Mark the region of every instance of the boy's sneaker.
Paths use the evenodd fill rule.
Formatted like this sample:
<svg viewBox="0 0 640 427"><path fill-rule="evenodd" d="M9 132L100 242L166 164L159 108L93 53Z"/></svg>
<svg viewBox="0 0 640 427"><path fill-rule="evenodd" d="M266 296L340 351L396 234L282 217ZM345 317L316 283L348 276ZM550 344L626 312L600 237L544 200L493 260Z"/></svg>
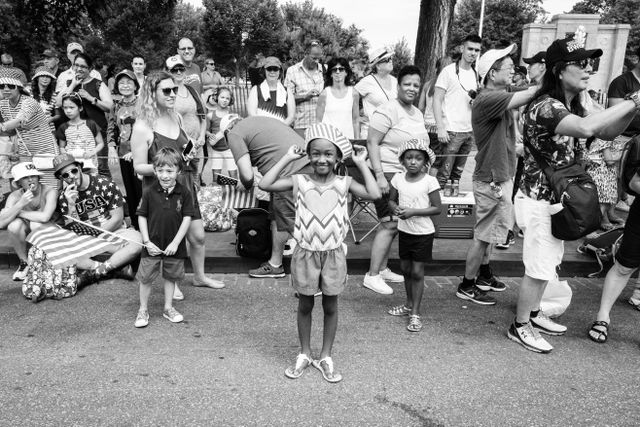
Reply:
<svg viewBox="0 0 640 427"><path fill-rule="evenodd" d="M496 248L505 250L509 248L511 245L515 244L515 236L512 230L509 230L506 239L504 243L500 243L495 245Z"/></svg>
<svg viewBox="0 0 640 427"><path fill-rule="evenodd" d="M14 271L13 278L12 276L13 281L24 281L28 272L28 264L21 260L18 268L15 273Z"/></svg>
<svg viewBox="0 0 640 427"><path fill-rule="evenodd" d="M628 301L630 305L631 305L638 310L640 310L640 298L636 297L635 292L634 295L631 296Z"/></svg>
<svg viewBox="0 0 640 427"><path fill-rule="evenodd" d="M379 274L385 282L401 283L404 282L404 276L393 272L392 272L388 267L383 270L380 271Z"/></svg>
<svg viewBox="0 0 640 427"><path fill-rule="evenodd" d="M487 278L480 276L476 277L476 286L481 290L486 292L488 291L501 292L506 290L506 285L502 282L498 280L496 276L492 274L491 276Z"/></svg>
<svg viewBox="0 0 640 427"><path fill-rule="evenodd" d="M363 282L363 286L370 289L379 294L388 295L393 294L393 290L383 279L380 274L373 276L371 276L366 272Z"/></svg>
<svg viewBox="0 0 640 427"><path fill-rule="evenodd" d="M257 268L249 271L249 276L255 278L280 278L285 277L285 274L283 266L277 267L273 267L267 260Z"/></svg>
<svg viewBox="0 0 640 427"><path fill-rule="evenodd" d="M532 326L531 322L528 323L518 328L512 323L507 333L508 338L520 344L528 350L541 353L549 353L554 349L545 339L541 337L538 331Z"/></svg>
<svg viewBox="0 0 640 427"><path fill-rule="evenodd" d="M496 301L494 298L489 296L475 285L474 285L469 289L462 288L462 282L458 287L456 294L457 297L464 300L468 300L474 303L481 305L495 305Z"/></svg>
<svg viewBox="0 0 640 427"><path fill-rule="evenodd" d="M556 336L563 335L567 331L567 327L559 324L555 322L548 317L540 310L537 316L529 319L534 328L540 332L549 335Z"/></svg>
<svg viewBox="0 0 640 427"><path fill-rule="evenodd" d="M184 319L182 315L174 308L173 307L168 310L163 311L163 317L164 317L173 323L179 323L183 321Z"/></svg>
<svg viewBox="0 0 640 427"><path fill-rule="evenodd" d="M146 327L148 324L149 320L149 316L148 311L144 310L139 310L134 324L135 327L138 328Z"/></svg>

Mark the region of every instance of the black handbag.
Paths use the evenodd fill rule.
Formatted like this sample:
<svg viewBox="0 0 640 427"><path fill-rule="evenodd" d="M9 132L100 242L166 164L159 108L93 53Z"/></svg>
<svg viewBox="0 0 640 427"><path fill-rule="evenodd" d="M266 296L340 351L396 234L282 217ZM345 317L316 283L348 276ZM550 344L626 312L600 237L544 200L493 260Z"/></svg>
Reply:
<svg viewBox="0 0 640 427"><path fill-rule="evenodd" d="M551 215L552 235L559 239L569 241L578 239L600 228L601 218L597 188L592 178L581 165L577 163L557 168L550 166L538 151L526 140L525 144L544 173L554 194L554 202L562 204L563 209L556 213Z"/></svg>

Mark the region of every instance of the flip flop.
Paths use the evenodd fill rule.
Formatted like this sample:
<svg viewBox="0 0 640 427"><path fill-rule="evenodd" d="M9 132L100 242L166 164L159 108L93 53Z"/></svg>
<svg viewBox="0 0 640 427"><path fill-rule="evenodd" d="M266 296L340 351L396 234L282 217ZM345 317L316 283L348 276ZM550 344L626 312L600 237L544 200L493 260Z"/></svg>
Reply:
<svg viewBox="0 0 640 427"><path fill-rule="evenodd" d="M312 363L313 366L321 372L325 380L331 383L336 383L342 381L342 375L338 373L334 372L334 365L331 357L328 356L320 360L314 360Z"/></svg>
<svg viewBox="0 0 640 427"><path fill-rule="evenodd" d="M307 369L313 362L306 354L302 354L302 353L297 356L295 365L286 368L285 372L285 376L291 379L295 379L300 378L303 374L305 369Z"/></svg>

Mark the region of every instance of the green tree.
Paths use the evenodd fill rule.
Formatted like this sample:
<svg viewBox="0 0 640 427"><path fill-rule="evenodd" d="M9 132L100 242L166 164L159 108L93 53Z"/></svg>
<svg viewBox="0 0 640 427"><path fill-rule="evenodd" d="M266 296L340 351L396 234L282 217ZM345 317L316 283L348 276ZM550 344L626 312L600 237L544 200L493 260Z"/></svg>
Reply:
<svg viewBox="0 0 640 427"><path fill-rule="evenodd" d="M583 0L576 2L573 7L569 13L578 14L599 14L601 15L607 13L611 7L612 1L610 0Z"/></svg>
<svg viewBox="0 0 640 427"><path fill-rule="evenodd" d="M411 50L405 37L394 44L390 49L394 52L393 61L393 65L394 73L397 73L400 69L406 65L410 65L414 63L414 56Z"/></svg>

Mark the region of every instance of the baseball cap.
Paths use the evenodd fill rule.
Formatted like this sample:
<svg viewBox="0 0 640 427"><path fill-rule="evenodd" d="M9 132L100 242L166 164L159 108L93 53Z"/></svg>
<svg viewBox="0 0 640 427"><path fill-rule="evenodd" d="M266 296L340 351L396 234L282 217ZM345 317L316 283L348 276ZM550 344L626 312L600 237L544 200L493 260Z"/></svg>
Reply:
<svg viewBox="0 0 640 427"><path fill-rule="evenodd" d="M527 74L527 68L523 66L519 65L514 67L514 73L519 74L523 75L521 76L526 76Z"/></svg>
<svg viewBox="0 0 640 427"><path fill-rule="evenodd" d="M270 56L264 59L264 68L276 66L281 68L282 66L281 61L276 57Z"/></svg>
<svg viewBox="0 0 640 427"><path fill-rule="evenodd" d="M21 162L12 167L11 172L13 178L15 182L16 182L23 178L31 176L41 176L45 174L41 173L32 162Z"/></svg>
<svg viewBox="0 0 640 427"><path fill-rule="evenodd" d="M55 57L55 58L59 57L59 56L58 52L54 49L45 49L42 54L43 57L47 57L50 58Z"/></svg>
<svg viewBox="0 0 640 427"><path fill-rule="evenodd" d="M239 115L235 114L228 114L221 119L220 124L220 132L223 133L229 128L232 123L236 121L241 119Z"/></svg>
<svg viewBox="0 0 640 427"><path fill-rule="evenodd" d="M537 63L545 63L546 61L545 56L546 58L546 52L544 51L540 51L533 56L529 58L523 58L522 61L527 64L530 65Z"/></svg>
<svg viewBox="0 0 640 427"><path fill-rule="evenodd" d="M179 55L175 55L168 58L167 59L165 63L167 69L170 70L174 68L175 66L180 65L185 66L185 64L182 59Z"/></svg>
<svg viewBox="0 0 640 427"><path fill-rule="evenodd" d="M72 164L75 164L82 167L82 163L78 162L73 155L67 153L63 153L65 154L60 154L53 159L54 175L57 178L59 178L59 172L66 167Z"/></svg>
<svg viewBox="0 0 640 427"><path fill-rule="evenodd" d="M67 45L67 52L68 54L74 52L72 51L77 51L84 52L84 49L81 44L80 44L76 42L72 42Z"/></svg>
<svg viewBox="0 0 640 427"><path fill-rule="evenodd" d="M583 27L579 26L574 35L563 39L555 40L547 49L545 58L548 66L552 66L558 62L562 61L566 62L573 61L579 61L591 58L597 58L603 55L603 51L600 49L595 49L587 50L584 48L586 39L586 34Z"/></svg>
<svg viewBox="0 0 640 427"><path fill-rule="evenodd" d="M394 54L387 49L385 48L378 48L380 49L373 50L369 55L369 62L370 66L374 66L375 65L382 60L389 58Z"/></svg>
<svg viewBox="0 0 640 427"><path fill-rule="evenodd" d="M425 139L421 138L413 138L402 143L398 150L398 157L401 161L405 152L409 150L417 150L425 152L428 158L428 163L433 164L436 159L436 155L433 150L429 148L429 141Z"/></svg>
<svg viewBox="0 0 640 427"><path fill-rule="evenodd" d="M485 52L479 59L477 63L477 71L479 76L482 81L486 75L489 71L495 62L500 59L513 54L517 49L516 44L512 44L506 48L500 49L491 49Z"/></svg>
<svg viewBox="0 0 640 427"><path fill-rule="evenodd" d="M305 150L307 150L310 142L316 139L320 138L328 140L334 144L340 151L342 155L342 160L349 158L353 152L353 148L350 141L344 136L340 130L330 124L322 123L316 123L305 130Z"/></svg>
<svg viewBox="0 0 640 427"><path fill-rule="evenodd" d="M136 89L136 91L140 89L140 85L135 75L132 70L125 69L116 74L114 81L114 90L113 90L115 94L119 94L118 85L119 80L124 77L127 77L133 81Z"/></svg>

